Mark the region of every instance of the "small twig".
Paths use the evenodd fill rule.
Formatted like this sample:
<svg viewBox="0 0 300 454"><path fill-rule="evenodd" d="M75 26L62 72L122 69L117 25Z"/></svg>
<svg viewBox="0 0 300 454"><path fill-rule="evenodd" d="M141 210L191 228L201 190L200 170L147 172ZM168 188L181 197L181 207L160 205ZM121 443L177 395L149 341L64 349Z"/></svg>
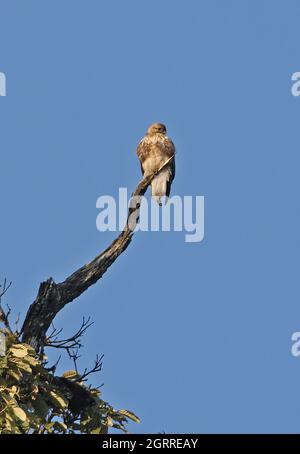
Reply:
<svg viewBox="0 0 300 454"><path fill-rule="evenodd" d="M65 339L58 339L58 335L63 331L61 329L57 331L52 322L53 330L50 335L46 338L44 346L68 350L82 347L81 341L81 337L85 334L86 330L94 323L90 321L90 316L86 321L84 317L81 326L75 334L69 338Z"/></svg>
<svg viewBox="0 0 300 454"><path fill-rule="evenodd" d="M58 364L61 358L61 356L60 354L56 362L49 368L45 368L48 372L52 372L54 374L56 370Z"/></svg>
<svg viewBox="0 0 300 454"><path fill-rule="evenodd" d="M20 319L20 312L18 312L17 317L14 323L16 332L18 332L18 326Z"/></svg>
<svg viewBox="0 0 300 454"><path fill-rule="evenodd" d="M103 363L102 362L104 355L101 355L100 358L97 354L95 361L94 366L93 368L89 370L85 369L79 380L82 381L86 381L86 378L91 374L101 371Z"/></svg>
<svg viewBox="0 0 300 454"><path fill-rule="evenodd" d="M55 328L53 322L51 324L52 328L53 328L51 332L47 338L49 340L53 338L58 336L63 330L63 328L62 328L58 330Z"/></svg>
<svg viewBox="0 0 300 454"><path fill-rule="evenodd" d="M8 285L5 277L3 285L0 285L0 289L2 286L2 290L0 292L0 321L2 321L7 330L12 334L13 334L13 332L10 326L9 320L9 316L11 312L11 309L7 304L8 310L9 311L5 312L2 307L2 298L6 293L8 291L12 284L10 281Z"/></svg>
<svg viewBox="0 0 300 454"><path fill-rule="evenodd" d="M80 355L78 355L78 350L67 350L69 356L72 361L73 359L74 368L77 374L80 375L78 371L78 369L77 362L80 357Z"/></svg>
<svg viewBox="0 0 300 454"><path fill-rule="evenodd" d="M1 299L9 289L11 287L12 283L13 282L9 282L8 286L7 284L7 280L5 277L3 285L3 287L0 283L0 288L2 287L3 290L0 293L0 302L1 304Z"/></svg>

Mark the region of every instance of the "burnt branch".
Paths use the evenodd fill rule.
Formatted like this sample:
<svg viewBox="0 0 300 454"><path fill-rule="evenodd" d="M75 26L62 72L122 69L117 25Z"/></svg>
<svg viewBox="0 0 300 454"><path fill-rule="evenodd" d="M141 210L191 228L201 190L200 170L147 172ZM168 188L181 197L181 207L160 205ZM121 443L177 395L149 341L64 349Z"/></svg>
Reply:
<svg viewBox="0 0 300 454"><path fill-rule="evenodd" d="M91 286L97 282L120 255L124 252L131 242L135 227L138 221L141 199L153 179L171 160L175 156L171 156L156 172L143 178L138 185L132 195L132 202L129 208L127 220L125 227L118 237L111 244L111 245L90 262L80 268L71 275L64 281L57 285L51 277L46 281L41 283L36 299L29 308L21 331L22 335L22 341L28 343L38 351L45 345L46 334L57 313L62 310L64 306L77 298Z"/></svg>

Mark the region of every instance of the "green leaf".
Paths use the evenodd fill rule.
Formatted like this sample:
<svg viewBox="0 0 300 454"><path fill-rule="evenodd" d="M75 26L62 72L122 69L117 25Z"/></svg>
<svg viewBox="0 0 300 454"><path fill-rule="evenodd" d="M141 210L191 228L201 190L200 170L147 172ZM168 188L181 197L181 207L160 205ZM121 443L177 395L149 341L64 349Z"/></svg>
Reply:
<svg viewBox="0 0 300 454"><path fill-rule="evenodd" d="M44 426L46 430L50 433L52 433L53 425L54 427L54 422L48 422L50 423L46 423Z"/></svg>
<svg viewBox="0 0 300 454"><path fill-rule="evenodd" d="M112 418L109 416L107 416L106 421L106 425L110 427L112 427L114 423Z"/></svg>
<svg viewBox="0 0 300 454"><path fill-rule="evenodd" d="M23 361L24 361L32 366L37 366L39 363L39 361L35 358L33 356L29 356L29 355L25 357Z"/></svg>
<svg viewBox="0 0 300 454"><path fill-rule="evenodd" d="M24 345L20 344L14 344L9 350L10 353L12 353L12 355L18 358L22 358L28 355L28 350Z"/></svg>
<svg viewBox="0 0 300 454"><path fill-rule="evenodd" d="M80 375L74 370L69 370L65 372L64 372L62 376L63 377L69 379L75 379L80 377Z"/></svg>
<svg viewBox="0 0 300 454"><path fill-rule="evenodd" d="M115 423L114 422L113 427L120 430L125 433L129 433L128 432L122 423Z"/></svg>
<svg viewBox="0 0 300 454"><path fill-rule="evenodd" d="M7 364L7 357L5 356L0 356L0 370L2 369L6 369L8 367Z"/></svg>
<svg viewBox="0 0 300 454"><path fill-rule="evenodd" d="M21 380L22 376L21 372L19 371L14 370L11 368L10 370L9 368L7 372L9 376L13 378L13 379L17 381Z"/></svg>
<svg viewBox="0 0 300 454"><path fill-rule="evenodd" d="M9 358L9 363L15 365L13 366L17 367L22 370L31 374L32 372L32 370L28 363L26 363L23 359L14 357L13 358Z"/></svg>
<svg viewBox="0 0 300 454"><path fill-rule="evenodd" d="M26 343L22 343L21 345L27 349L31 354L35 354L35 349L33 347Z"/></svg>
<svg viewBox="0 0 300 454"><path fill-rule="evenodd" d="M91 434L100 434L102 431L102 427L100 426L101 427L97 427L91 430L90 433Z"/></svg>
<svg viewBox="0 0 300 454"><path fill-rule="evenodd" d="M132 412L127 410L121 409L123 410L118 410L117 413L126 417L137 423L140 423L140 419Z"/></svg>
<svg viewBox="0 0 300 454"><path fill-rule="evenodd" d="M65 397L60 394L53 392L55 391L50 391L49 396L50 400L57 406L62 409L66 409L67 408L69 403L67 399Z"/></svg>
<svg viewBox="0 0 300 454"><path fill-rule="evenodd" d="M27 416L25 412L20 407L16 407L14 406L13 405L12 410L15 416L23 422L25 422L27 420Z"/></svg>
<svg viewBox="0 0 300 454"><path fill-rule="evenodd" d="M55 421L53 427L55 429L61 432L62 430L63 432L67 431L68 428L66 424L60 421Z"/></svg>

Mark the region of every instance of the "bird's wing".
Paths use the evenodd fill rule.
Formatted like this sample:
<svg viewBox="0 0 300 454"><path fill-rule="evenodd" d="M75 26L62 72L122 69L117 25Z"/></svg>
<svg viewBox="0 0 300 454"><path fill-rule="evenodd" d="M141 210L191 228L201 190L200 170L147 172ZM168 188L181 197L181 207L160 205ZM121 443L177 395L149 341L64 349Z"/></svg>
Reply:
<svg viewBox="0 0 300 454"><path fill-rule="evenodd" d="M175 160L175 155L176 151L175 147L173 143L170 139L168 139L167 152L167 153L169 157L173 156L173 157L170 162L170 166L172 174L172 181L174 180L176 171Z"/></svg>
<svg viewBox="0 0 300 454"><path fill-rule="evenodd" d="M136 152L138 157L140 161L141 168L142 174L144 173L143 164L143 163L150 153L150 144L145 141L145 138L141 140L137 148L137 150Z"/></svg>
<svg viewBox="0 0 300 454"><path fill-rule="evenodd" d="M171 186L175 176L175 157L173 157L170 162L169 165L170 171L170 177L168 181L167 180L166 189L166 196L169 197L171 189Z"/></svg>
<svg viewBox="0 0 300 454"><path fill-rule="evenodd" d="M170 163L172 174L172 180L174 180L176 172L175 157L170 161Z"/></svg>
<svg viewBox="0 0 300 454"><path fill-rule="evenodd" d="M166 155L167 158L171 158L169 157L173 156L169 164L171 171L171 182L174 180L176 168L175 170L175 155L176 151L175 146L171 139L167 138L164 143L164 151Z"/></svg>
<svg viewBox="0 0 300 454"><path fill-rule="evenodd" d="M175 177L175 170L176 172L175 163L175 156L176 150L174 145L171 139L167 138L166 139L163 143L164 151L166 158L171 158L169 157L173 156L168 165L168 166L170 170L170 177L168 181L167 180L166 191L166 196L169 197L172 183Z"/></svg>

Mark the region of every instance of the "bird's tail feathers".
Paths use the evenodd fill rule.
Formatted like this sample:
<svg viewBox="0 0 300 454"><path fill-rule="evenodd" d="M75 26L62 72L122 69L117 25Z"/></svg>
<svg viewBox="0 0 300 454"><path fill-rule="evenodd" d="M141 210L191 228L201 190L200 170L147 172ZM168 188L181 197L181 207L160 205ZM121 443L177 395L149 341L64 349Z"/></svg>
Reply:
<svg viewBox="0 0 300 454"><path fill-rule="evenodd" d="M166 170L161 172L152 180L151 185L152 196L155 201L162 207L162 203L161 198L165 199L163 204L166 204L168 199L166 195L167 191L167 186L169 182L170 178L170 172L166 169Z"/></svg>

